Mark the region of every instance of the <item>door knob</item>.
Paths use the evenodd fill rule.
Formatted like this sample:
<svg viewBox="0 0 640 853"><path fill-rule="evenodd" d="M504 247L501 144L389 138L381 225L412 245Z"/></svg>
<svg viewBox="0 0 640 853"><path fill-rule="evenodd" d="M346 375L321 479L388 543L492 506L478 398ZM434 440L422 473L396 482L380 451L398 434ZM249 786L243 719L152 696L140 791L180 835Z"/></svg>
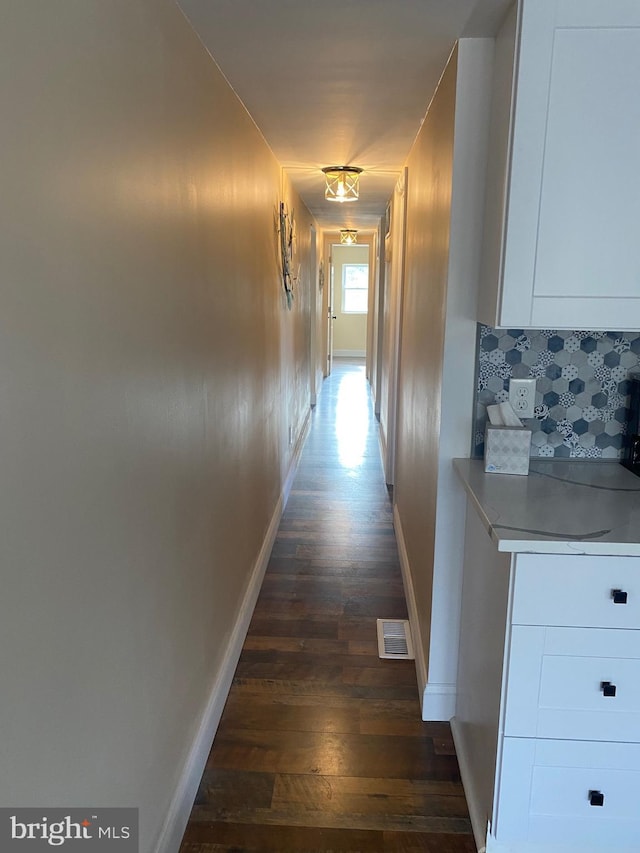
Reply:
<svg viewBox="0 0 640 853"><path fill-rule="evenodd" d="M612 589L611 596L614 604L627 604L628 594L627 592L620 589Z"/></svg>
<svg viewBox="0 0 640 853"><path fill-rule="evenodd" d="M604 806L604 795L602 792L595 790L589 790L589 801L591 806Z"/></svg>
<svg viewBox="0 0 640 853"><path fill-rule="evenodd" d="M602 681L600 688L603 693L604 697L616 697L616 685L612 684L608 681Z"/></svg>

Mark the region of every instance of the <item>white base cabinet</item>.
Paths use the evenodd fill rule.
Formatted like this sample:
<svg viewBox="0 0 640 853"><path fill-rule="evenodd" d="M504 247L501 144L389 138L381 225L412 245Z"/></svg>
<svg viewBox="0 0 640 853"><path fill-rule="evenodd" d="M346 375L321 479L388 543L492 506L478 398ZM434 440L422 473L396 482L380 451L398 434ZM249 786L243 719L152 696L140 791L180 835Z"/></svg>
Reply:
<svg viewBox="0 0 640 853"><path fill-rule="evenodd" d="M487 850L501 850L506 844L517 850L517 844L536 844L542 852L550 845L562 845L571 850L589 848L604 851L623 849L640 850L640 745L602 742L593 743L576 740L556 740L506 737L504 741L501 760L500 807L495 825L495 838L487 846Z"/></svg>
<svg viewBox="0 0 640 853"><path fill-rule="evenodd" d="M485 243L478 320L493 326L516 328L573 328L619 330L640 328L640 145L640 97L640 4L635 0L520 0L497 38L485 222Z"/></svg>
<svg viewBox="0 0 640 853"><path fill-rule="evenodd" d="M452 725L478 847L492 853L625 853L640 850L640 558L636 557L498 553L472 506L468 506L457 710Z"/></svg>

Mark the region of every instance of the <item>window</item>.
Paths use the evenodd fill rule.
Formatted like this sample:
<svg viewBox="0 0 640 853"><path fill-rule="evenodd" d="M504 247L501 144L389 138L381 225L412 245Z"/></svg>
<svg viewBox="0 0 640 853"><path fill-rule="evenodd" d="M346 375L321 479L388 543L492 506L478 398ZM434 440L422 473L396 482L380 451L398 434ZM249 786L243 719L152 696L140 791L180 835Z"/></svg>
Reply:
<svg viewBox="0 0 640 853"><path fill-rule="evenodd" d="M351 313L366 314L368 309L368 264L343 264L342 298L342 313Z"/></svg>

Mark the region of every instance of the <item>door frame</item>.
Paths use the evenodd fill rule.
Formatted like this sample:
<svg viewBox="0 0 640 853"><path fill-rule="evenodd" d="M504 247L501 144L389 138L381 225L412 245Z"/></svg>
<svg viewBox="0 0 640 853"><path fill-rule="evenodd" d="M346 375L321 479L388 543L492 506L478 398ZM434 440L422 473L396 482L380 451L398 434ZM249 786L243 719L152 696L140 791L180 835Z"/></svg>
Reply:
<svg viewBox="0 0 640 853"><path fill-rule="evenodd" d="M385 310L381 319L381 327L384 334L382 364L378 367L387 373L386 399L381 399L380 435L386 484L395 485L395 473L398 413L398 388L400 380L401 358L402 319L406 253L408 169L405 167L394 189L391 222L386 244L384 286Z"/></svg>
<svg viewBox="0 0 640 853"><path fill-rule="evenodd" d="M309 389L310 405L315 407L322 380L322 375L318 369L321 356L320 329L320 324L322 316L322 296L320 292L320 272L318 264L318 237L315 225L310 224L309 297L310 313L309 324Z"/></svg>
<svg viewBox="0 0 640 853"><path fill-rule="evenodd" d="M332 322L330 308L334 310L333 299L334 270L332 258L332 245L340 245L340 231L328 231L324 233L323 246L323 257L326 281L323 296L323 315L328 319L323 331L323 363L326 371L324 377L330 375L333 357L332 346ZM358 231L358 246L368 246L369 290L369 307L367 315L366 354L365 359L368 366L369 363L371 342L373 338L372 325L374 321L374 314L371 310L372 294L375 290L375 260L376 232L372 231Z"/></svg>

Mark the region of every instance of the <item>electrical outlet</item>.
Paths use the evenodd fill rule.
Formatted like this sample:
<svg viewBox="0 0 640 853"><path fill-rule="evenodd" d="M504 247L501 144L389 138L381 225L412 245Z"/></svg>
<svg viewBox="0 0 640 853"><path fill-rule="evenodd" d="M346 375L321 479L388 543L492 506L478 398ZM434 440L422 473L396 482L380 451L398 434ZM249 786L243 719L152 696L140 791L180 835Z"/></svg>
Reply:
<svg viewBox="0 0 640 853"><path fill-rule="evenodd" d="M509 385L509 401L516 414L521 418L530 418L534 417L536 386L536 379L511 379Z"/></svg>

